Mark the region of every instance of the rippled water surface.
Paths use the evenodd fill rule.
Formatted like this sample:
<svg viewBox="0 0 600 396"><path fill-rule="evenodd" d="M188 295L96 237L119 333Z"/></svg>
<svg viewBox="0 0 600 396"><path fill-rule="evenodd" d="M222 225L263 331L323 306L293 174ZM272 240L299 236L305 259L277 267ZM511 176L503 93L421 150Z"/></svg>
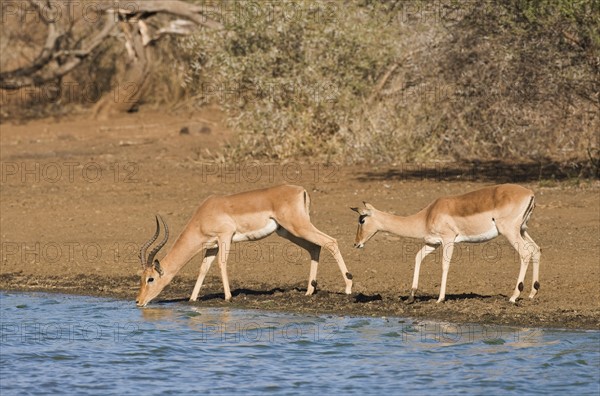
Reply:
<svg viewBox="0 0 600 396"><path fill-rule="evenodd" d="M566 331L455 324L396 318L367 317L313 316L230 309L205 308L185 303L167 303L139 309L130 301L53 294L1 292L0 391L1 396L31 394L231 394L341 392L348 394L455 394L464 392L474 394L600 394L600 331Z"/></svg>

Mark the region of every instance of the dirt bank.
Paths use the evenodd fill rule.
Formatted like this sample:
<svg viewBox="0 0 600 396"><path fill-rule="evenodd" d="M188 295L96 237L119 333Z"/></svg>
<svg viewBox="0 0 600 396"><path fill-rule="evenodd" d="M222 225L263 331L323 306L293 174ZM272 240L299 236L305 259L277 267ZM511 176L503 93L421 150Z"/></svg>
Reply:
<svg viewBox="0 0 600 396"><path fill-rule="evenodd" d="M318 293L311 297L304 296L309 269L309 256L275 235L256 243L240 244L233 248L228 267L234 302L224 303L218 269L211 268L198 305L369 315L397 315L459 321L553 327L600 329L600 203L598 182L539 182L532 170L520 174L517 168L499 171L489 165L461 167L436 164L345 167L303 163L257 165L253 162L222 165L200 159L208 151L217 152L231 135L219 127L217 110L192 116L176 116L147 112L115 118L101 123L83 118L59 120L39 120L23 125L1 124L2 191L0 196L2 252L0 289L41 290L119 297L134 300L138 286L137 247L154 232L153 215L160 212L177 235L197 205L208 194L236 192L285 182L304 185L312 196L311 216L316 227L335 237L355 281L354 295L342 295L344 283L333 258L323 251L318 276ZM462 245L455 252L449 276L446 304L435 304L441 277L440 254L431 254L422 266L418 299L414 305L403 304L411 285L415 254L421 246L421 242L378 233L361 252L352 248L358 216L347 208L366 200L381 209L405 215L420 209L435 197L472 190L495 182L514 180L536 191L537 206L529 223L530 234L542 248L541 290L535 301L522 300L515 306L508 303L520 268L514 249L502 238L480 245ZM193 287L200 259L194 258L157 300L168 301L187 299ZM527 296L532 283L529 271L523 296Z"/></svg>

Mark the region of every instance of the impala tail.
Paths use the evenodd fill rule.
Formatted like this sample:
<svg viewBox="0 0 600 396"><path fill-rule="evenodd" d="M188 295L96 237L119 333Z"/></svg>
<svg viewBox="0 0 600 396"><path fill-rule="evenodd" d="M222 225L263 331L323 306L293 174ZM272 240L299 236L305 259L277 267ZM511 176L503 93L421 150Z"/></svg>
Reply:
<svg viewBox="0 0 600 396"><path fill-rule="evenodd" d="M523 220L521 226L521 230L522 232L527 230L527 223L535 207L535 201L534 196L531 196L531 198L527 208L524 213L523 218Z"/></svg>

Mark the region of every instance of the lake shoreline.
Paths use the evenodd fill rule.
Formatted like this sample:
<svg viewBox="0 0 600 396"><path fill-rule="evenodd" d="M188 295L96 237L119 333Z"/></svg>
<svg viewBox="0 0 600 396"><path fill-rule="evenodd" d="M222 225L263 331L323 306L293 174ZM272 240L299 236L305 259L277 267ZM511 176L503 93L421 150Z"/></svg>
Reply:
<svg viewBox="0 0 600 396"><path fill-rule="evenodd" d="M270 288L266 285L254 284L232 289L233 298L231 302L224 301L221 285L215 282L206 284L196 302L188 302L192 284L189 279L175 279L150 306L184 302L196 306L215 308L230 308L304 314L409 318L415 320L431 320L461 324L469 324L580 330L600 330L600 308L577 311L544 307L544 298L530 301L527 297L520 299L516 305L509 303L508 296L500 295L489 296L469 295L450 295L444 304L435 304L437 296L429 295L418 295L414 304L405 304L406 297L400 293L355 293L348 295L338 292L319 290L312 296L304 296L306 289L295 287ZM122 277L103 277L95 275L43 276L33 277L16 273L0 274L0 290L18 292L41 292L115 298L130 300L133 306L139 280L136 276Z"/></svg>

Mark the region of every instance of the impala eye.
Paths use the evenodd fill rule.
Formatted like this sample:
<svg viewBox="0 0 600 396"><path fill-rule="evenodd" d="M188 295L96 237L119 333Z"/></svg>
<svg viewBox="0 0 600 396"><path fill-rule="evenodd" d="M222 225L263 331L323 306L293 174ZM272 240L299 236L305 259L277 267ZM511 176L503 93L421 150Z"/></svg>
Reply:
<svg viewBox="0 0 600 396"><path fill-rule="evenodd" d="M149 277L151 278L148 278L147 283L153 283L154 282L154 278L153 277Z"/></svg>
<svg viewBox="0 0 600 396"><path fill-rule="evenodd" d="M365 222L365 218L368 216L364 215L361 215L359 218L359 224L364 224Z"/></svg>

